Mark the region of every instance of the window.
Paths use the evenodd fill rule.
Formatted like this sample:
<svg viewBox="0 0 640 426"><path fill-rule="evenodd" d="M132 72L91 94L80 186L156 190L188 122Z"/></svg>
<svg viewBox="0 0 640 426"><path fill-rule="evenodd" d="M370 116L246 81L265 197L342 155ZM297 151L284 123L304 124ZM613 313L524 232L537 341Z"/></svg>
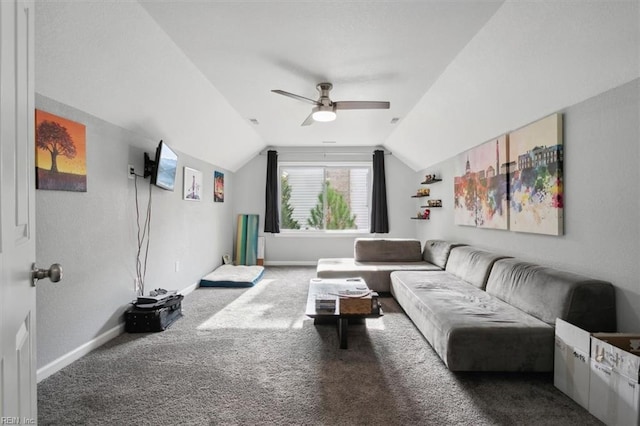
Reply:
<svg viewBox="0 0 640 426"><path fill-rule="evenodd" d="M313 232L332 231L369 232L371 180L372 172L370 163L323 165L310 165L281 163L279 167L280 185L280 231L304 231Z"/></svg>

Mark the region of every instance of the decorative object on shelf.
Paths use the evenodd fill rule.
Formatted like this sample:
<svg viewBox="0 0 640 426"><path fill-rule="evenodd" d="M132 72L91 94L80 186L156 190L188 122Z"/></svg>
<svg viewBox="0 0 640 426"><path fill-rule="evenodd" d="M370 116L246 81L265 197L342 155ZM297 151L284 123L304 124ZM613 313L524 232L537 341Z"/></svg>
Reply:
<svg viewBox="0 0 640 426"><path fill-rule="evenodd" d="M87 192L86 153L86 128L83 124L66 119L47 112L36 109L35 113L36 153L36 189Z"/></svg>
<svg viewBox="0 0 640 426"><path fill-rule="evenodd" d="M410 219L423 220L430 220L430 208L435 207L442 207L442 203L439 199L437 200L428 200L426 205L420 207L420 209L425 209L418 211L416 216ZM426 197L430 196L430 188L421 188L417 190L416 195L412 195L412 198ZM436 178L435 174L425 175L425 181L420 184L429 184L435 182L439 182L443 179Z"/></svg>
<svg viewBox="0 0 640 426"><path fill-rule="evenodd" d="M509 134L510 181L509 229L513 231L552 235L563 235L563 227L563 122L561 114L553 114Z"/></svg>
<svg viewBox="0 0 640 426"><path fill-rule="evenodd" d="M425 180L421 183L426 184L434 182L438 182L442 180L443 179L438 179L435 174L430 174L432 175L427 175L425 176Z"/></svg>
<svg viewBox="0 0 640 426"><path fill-rule="evenodd" d="M411 219L425 220L429 220L430 218L430 210L428 209L426 209L422 211L418 211L416 217L415 217Z"/></svg>
<svg viewBox="0 0 640 426"><path fill-rule="evenodd" d="M421 184L429 184L433 183L440 182L443 180L439 178L434 177L437 175L433 174L435 175L427 175L426 174L425 179Z"/></svg>
<svg viewBox="0 0 640 426"><path fill-rule="evenodd" d="M508 229L508 206L507 189L509 161L507 146L507 134L498 138L482 144L457 156L455 163L454 192L454 224L497 229Z"/></svg>

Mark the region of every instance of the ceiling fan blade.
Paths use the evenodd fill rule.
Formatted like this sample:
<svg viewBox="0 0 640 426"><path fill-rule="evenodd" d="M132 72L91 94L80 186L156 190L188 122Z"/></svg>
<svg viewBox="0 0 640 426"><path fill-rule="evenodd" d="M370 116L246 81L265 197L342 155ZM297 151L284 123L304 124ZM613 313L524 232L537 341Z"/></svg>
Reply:
<svg viewBox="0 0 640 426"><path fill-rule="evenodd" d="M276 90L270 90L274 93L282 95L305 102L310 103L314 105L318 105L318 101L288 92L281 90Z"/></svg>
<svg viewBox="0 0 640 426"><path fill-rule="evenodd" d="M335 109L338 110L368 109L390 109L390 102L384 101L339 101L334 103Z"/></svg>
<svg viewBox="0 0 640 426"><path fill-rule="evenodd" d="M307 126L313 124L315 120L313 119L312 112L304 121L301 125L302 126Z"/></svg>

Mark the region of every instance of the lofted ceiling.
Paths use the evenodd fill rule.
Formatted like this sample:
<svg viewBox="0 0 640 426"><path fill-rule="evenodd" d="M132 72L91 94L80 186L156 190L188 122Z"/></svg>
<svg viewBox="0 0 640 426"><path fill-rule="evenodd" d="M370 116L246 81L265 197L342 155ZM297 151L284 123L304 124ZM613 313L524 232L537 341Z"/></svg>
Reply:
<svg viewBox="0 0 640 426"><path fill-rule="evenodd" d="M425 168L479 143L640 76L638 56L640 14L637 0L576 2L464 0L380 1L206 1L202 0L58 2L42 0L36 6L36 91L129 129L170 141L175 148L234 172L265 147L270 146L384 146L416 170ZM334 122L300 126L311 111L311 105L270 92L274 88L317 99L316 83L332 82L332 100L390 101L390 110L342 110Z"/></svg>
<svg viewBox="0 0 640 426"><path fill-rule="evenodd" d="M486 23L503 1L478 2L413 1L409 2L266 1L256 2L142 2L143 7L244 119L256 118L259 123L255 128L266 144L282 146L317 145L330 140L340 145L382 145L393 130L392 117L404 118L463 48ZM311 111L312 105L271 93L271 89L280 89L314 99L318 99L317 82L333 83L332 100L359 100L390 101L390 110L340 111L334 122L300 126Z"/></svg>

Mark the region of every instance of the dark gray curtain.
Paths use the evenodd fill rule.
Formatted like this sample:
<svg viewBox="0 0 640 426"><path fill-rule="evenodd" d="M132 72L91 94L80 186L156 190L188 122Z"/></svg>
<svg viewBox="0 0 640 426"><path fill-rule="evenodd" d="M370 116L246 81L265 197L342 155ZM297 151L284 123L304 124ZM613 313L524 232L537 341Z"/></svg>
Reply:
<svg viewBox="0 0 640 426"><path fill-rule="evenodd" d="M373 185L372 200L371 223L371 233L388 233L389 231L387 206L385 173L384 156L384 151L375 149L373 157Z"/></svg>
<svg viewBox="0 0 640 426"><path fill-rule="evenodd" d="M265 217L264 232L275 233L280 233L279 224L278 197L278 183L277 160L277 151L269 150L267 154L267 173L266 180L265 203Z"/></svg>

